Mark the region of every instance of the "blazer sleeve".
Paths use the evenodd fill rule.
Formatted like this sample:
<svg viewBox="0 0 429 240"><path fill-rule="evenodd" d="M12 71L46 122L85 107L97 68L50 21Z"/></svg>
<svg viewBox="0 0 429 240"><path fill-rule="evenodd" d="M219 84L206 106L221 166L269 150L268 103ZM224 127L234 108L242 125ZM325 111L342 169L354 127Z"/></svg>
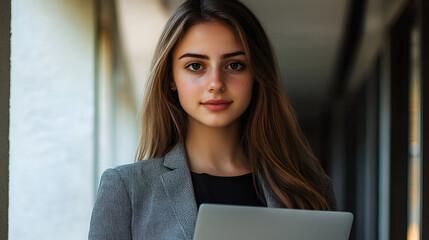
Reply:
<svg viewBox="0 0 429 240"><path fill-rule="evenodd" d="M125 184L119 173L114 169L107 169L102 175L96 199L91 218L88 240L95 240L118 239L125 240L132 240L131 227L131 220L132 214L130 198Z"/></svg>

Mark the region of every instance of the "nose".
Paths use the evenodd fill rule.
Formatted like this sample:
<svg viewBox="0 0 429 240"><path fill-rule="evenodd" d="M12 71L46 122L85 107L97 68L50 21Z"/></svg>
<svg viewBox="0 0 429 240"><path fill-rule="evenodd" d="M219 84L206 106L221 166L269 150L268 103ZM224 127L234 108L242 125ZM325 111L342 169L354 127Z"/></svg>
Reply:
<svg viewBox="0 0 429 240"><path fill-rule="evenodd" d="M208 80L207 87L209 92L212 93L220 93L225 91L226 87L223 74L221 70L217 68L213 68L209 73L208 76Z"/></svg>

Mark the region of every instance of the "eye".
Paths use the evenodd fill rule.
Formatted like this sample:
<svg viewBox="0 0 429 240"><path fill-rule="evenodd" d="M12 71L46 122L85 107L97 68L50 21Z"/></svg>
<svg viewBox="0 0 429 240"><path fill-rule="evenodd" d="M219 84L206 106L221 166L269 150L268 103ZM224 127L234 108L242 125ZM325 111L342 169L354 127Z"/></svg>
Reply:
<svg viewBox="0 0 429 240"><path fill-rule="evenodd" d="M203 69L203 66L199 63L191 63L189 64L185 67L191 71L199 71Z"/></svg>
<svg viewBox="0 0 429 240"><path fill-rule="evenodd" d="M232 62L234 63L230 63L227 67L227 69L236 71L240 70L245 66L241 63L237 62Z"/></svg>

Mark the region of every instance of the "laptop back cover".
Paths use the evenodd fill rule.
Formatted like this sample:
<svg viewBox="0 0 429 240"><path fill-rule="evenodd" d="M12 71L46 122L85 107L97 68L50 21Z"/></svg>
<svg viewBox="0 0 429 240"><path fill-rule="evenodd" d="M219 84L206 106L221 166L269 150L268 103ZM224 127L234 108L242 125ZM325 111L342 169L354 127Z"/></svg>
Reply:
<svg viewBox="0 0 429 240"><path fill-rule="evenodd" d="M353 214L346 212L303 210L273 208L207 204L202 204L199 210L194 237L195 240L215 240L222 239L226 240L230 239L239 240L243 239L250 240L264 239L265 240L279 240L283 239L292 240L315 239L322 240L348 240L353 219Z"/></svg>

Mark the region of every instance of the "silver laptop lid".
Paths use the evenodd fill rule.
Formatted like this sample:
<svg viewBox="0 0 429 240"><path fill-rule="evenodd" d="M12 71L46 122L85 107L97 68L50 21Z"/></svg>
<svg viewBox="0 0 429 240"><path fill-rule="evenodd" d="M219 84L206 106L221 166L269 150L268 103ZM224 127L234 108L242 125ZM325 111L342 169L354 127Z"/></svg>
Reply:
<svg viewBox="0 0 429 240"><path fill-rule="evenodd" d="M202 204L199 210L194 236L194 240L227 240L231 239L238 240L244 239L249 240L278 240L282 239L293 240L315 239L320 240L348 240L353 219L353 215L348 212L303 210L275 208L235 206L230 205Z"/></svg>

